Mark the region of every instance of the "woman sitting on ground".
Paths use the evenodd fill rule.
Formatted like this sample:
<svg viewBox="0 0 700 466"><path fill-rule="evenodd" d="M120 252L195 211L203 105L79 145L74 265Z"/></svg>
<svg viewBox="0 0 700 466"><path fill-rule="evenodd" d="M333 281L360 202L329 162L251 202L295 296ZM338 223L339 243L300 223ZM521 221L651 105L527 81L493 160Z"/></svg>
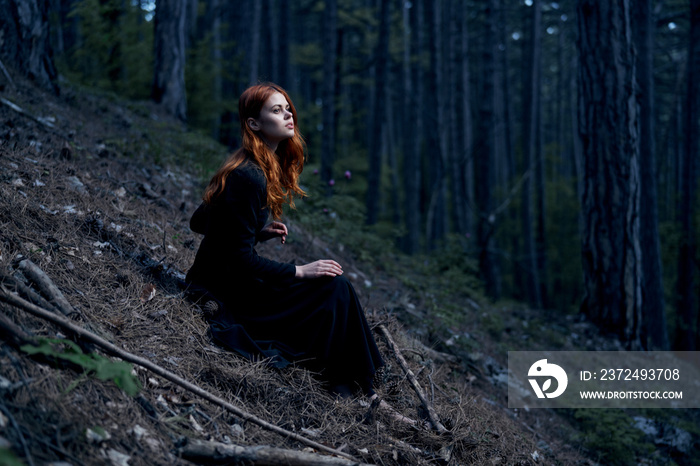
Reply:
<svg viewBox="0 0 700 466"><path fill-rule="evenodd" d="M284 203L294 206L294 197L305 195L297 183L303 167L305 146L297 125L297 113L287 93L276 84L266 83L250 87L240 96L239 113L242 135L242 147L232 154L213 177L204 193L203 202L194 214L190 223L192 230L204 235L194 262L187 275L190 287L218 303L217 310L209 318L212 334L219 343L251 358L262 355L270 358L279 367L295 361L314 371L330 391L346 397L358 392L373 395L372 381L374 373L383 363L357 296L350 282L343 277L342 266L333 260L320 260L300 266L278 262L259 256L254 249L255 243L279 237L283 245L289 232L280 220ZM270 212L274 221L266 223Z"/></svg>

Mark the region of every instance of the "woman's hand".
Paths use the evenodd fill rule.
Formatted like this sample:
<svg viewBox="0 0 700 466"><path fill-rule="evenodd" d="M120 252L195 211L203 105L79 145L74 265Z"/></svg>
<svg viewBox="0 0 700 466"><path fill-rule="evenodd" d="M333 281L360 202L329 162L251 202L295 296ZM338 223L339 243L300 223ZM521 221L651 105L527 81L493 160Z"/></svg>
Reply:
<svg viewBox="0 0 700 466"><path fill-rule="evenodd" d="M276 237L281 237L281 242L283 245L286 241L286 238L288 234L288 230L285 224L280 222L274 221L267 225L260 231L259 238L260 241L263 242Z"/></svg>
<svg viewBox="0 0 700 466"><path fill-rule="evenodd" d="M332 277L342 275L343 271L341 265L332 260L320 260L301 266L296 266L296 277L304 279L311 278L315 278L327 276Z"/></svg>

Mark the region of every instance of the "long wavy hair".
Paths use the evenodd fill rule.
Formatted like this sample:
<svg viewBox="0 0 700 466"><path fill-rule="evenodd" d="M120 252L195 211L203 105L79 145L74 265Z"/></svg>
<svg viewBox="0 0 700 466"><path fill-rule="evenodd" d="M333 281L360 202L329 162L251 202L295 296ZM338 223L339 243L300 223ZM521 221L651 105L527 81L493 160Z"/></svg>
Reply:
<svg viewBox="0 0 700 466"><path fill-rule="evenodd" d="M267 205L274 219L281 218L283 205L286 201L292 209L294 206L294 196L302 197L307 194L298 186L298 178L303 169L305 144L298 128L296 110L286 91L278 85L271 83L262 83L250 87L241 94L239 101L239 115L242 137L242 147L229 156L211 180L204 193L203 200L210 205L224 189L227 177L230 173L247 160L252 160L261 168L267 183ZM276 92L282 94L289 104L294 124L294 136L280 142L275 153L270 149L259 134L251 129L246 121L250 118L258 118L265 102Z"/></svg>

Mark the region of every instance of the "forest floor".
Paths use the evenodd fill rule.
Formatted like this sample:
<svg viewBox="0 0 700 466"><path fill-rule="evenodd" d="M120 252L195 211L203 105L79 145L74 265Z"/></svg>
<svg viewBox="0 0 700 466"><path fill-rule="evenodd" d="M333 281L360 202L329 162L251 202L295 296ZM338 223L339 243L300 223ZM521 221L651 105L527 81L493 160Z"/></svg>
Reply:
<svg viewBox="0 0 700 466"><path fill-rule="evenodd" d="M0 85L0 202L0 273L2 294L15 293L28 279L19 264L27 258L47 274L75 311L70 321L124 350L161 367L247 413L365 463L385 465L455 464L520 465L534 464L571 465L613 464L595 450L574 414L555 410L515 410L507 408L506 349L544 349L555 340L557 349L620 349L616 340L599 335L593 326L573 316L540 312L518 304L494 305L466 292L437 298L405 285L422 279L418 270L404 270L401 276L358 260L356 256L291 219L288 244L266 243L258 252L276 260L300 263L327 257L338 259L362 298L371 326L388 328L448 432L436 433L426 421L413 427L360 400L338 400L324 391L308 371L295 367L280 370L241 358L213 344L201 310L187 301L170 272L188 270L200 239L187 225L203 189L205 159L223 159L226 150L164 116L150 103L125 102L107 94L98 94L63 83L61 97L50 96L20 79ZM334 458L305 442L276 432L221 407L136 364L133 371L141 388L137 396L126 394L124 377L112 375L100 381L95 370L84 371L85 359L110 363L116 360L101 348L76 338L83 350L99 356L80 359L76 349L59 341L70 340L71 332L10 304L0 301L0 464L111 464L115 465L208 464L214 459L196 459L188 448L200 441L219 442L215 445L268 446ZM405 417L426 420L425 410L385 339L377 332L376 339L388 364L377 393ZM629 464L682 464L685 457L657 444L653 449L629 453ZM54 338L50 356L30 355L22 343ZM442 319L433 310L443 303L463 312L458 320ZM176 150L188 160L171 158Z"/></svg>

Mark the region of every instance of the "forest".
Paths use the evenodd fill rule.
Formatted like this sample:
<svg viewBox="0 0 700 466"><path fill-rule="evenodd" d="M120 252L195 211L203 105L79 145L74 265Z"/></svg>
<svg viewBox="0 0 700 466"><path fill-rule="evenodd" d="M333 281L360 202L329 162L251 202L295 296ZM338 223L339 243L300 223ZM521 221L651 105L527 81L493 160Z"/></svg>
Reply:
<svg viewBox="0 0 700 466"><path fill-rule="evenodd" d="M317 170L316 190L328 197L339 191L358 198L365 222L409 255L447 248L467 269L476 260L485 295L493 299L515 299L552 312L581 312L634 349L695 349L700 335L696 242L698 130L698 4L692 1L593 2L587 1L490 0L390 1L181 1L51 0L46 10L56 71L68 79L133 99L154 99L170 113L232 148L238 147L237 97L249 84L269 80L285 87L297 104L308 149L308 168ZM339 182L351 173L353 184Z"/></svg>
<svg viewBox="0 0 700 466"><path fill-rule="evenodd" d="M38 440L28 435L23 458L31 460L48 441L55 456L88 458L98 450L113 464L123 464L106 449L110 437L62 443L61 429L76 438L64 418L126 409L147 430L143 461L168 464L183 447L182 432L230 440L218 427L245 426L249 441L275 444L263 428L250 432L246 417L196 405L179 391L136 372L150 392L121 399L122 376L111 389L86 382L87 374L70 383L50 378L10 353L46 327L10 311L5 285L18 281L3 271L22 267L9 253L19 251L45 266L96 333L159 358L228 401L242 399L261 416L285 420L284 427L329 445L346 445L354 456L379 464L494 464L535 464L542 455L556 464L582 464L582 454L603 464L691 464L700 434L694 410L670 415L641 412L664 427L653 441L641 434L640 417L620 411L572 410L556 414L564 428L541 428L545 414L507 411L494 391L506 351L517 349L660 350L698 351L700 344L698 157L700 153L700 0L294 0L0 0L0 194L0 309L1 364L22 376L14 386L2 376L0 391L13 395L15 404L0 405L0 427L25 425L45 435ZM395 316L420 343L404 344L423 359L409 359L451 433L449 438L392 427L380 435L371 429L371 409L363 415L309 391L307 376L297 371L283 378L211 350L201 321L163 275L190 266L196 241L186 225L205 182L240 143L238 96L251 84L270 81L282 85L293 99L308 152L301 185L310 196L284 215L310 246L291 241L290 251L267 250L285 261L333 250L342 257L374 310L371 321L398 336ZM24 409L22 387L34 382L59 407ZM123 414L114 424L112 444L129 445L137 435ZM400 391L386 396L405 413L419 404ZM679 446L664 437L687 435L696 443ZM86 363L74 355L58 369ZM389 373L390 386L401 384L401 375ZM147 255L127 252L138 242ZM51 97L41 98L20 77ZM379 447L360 448L375 436ZM390 354L390 340L380 350Z"/></svg>
<svg viewBox="0 0 700 466"><path fill-rule="evenodd" d="M51 0L45 10L50 26L44 40L51 45L55 67L44 74L51 83L59 76L129 98L156 100L171 114L234 149L238 145L236 98L252 82L273 81L288 89L297 105L308 148L308 167L317 170L316 188L326 197L343 190L360 200L365 222L409 255L449 247L456 261L476 261L485 294L492 299L515 299L552 312L581 312L634 349L695 349L700 335L696 244L698 129L698 4L692 1L594 2L499 1L254 1L248 2L186 1ZM352 185L338 182L351 173Z"/></svg>

